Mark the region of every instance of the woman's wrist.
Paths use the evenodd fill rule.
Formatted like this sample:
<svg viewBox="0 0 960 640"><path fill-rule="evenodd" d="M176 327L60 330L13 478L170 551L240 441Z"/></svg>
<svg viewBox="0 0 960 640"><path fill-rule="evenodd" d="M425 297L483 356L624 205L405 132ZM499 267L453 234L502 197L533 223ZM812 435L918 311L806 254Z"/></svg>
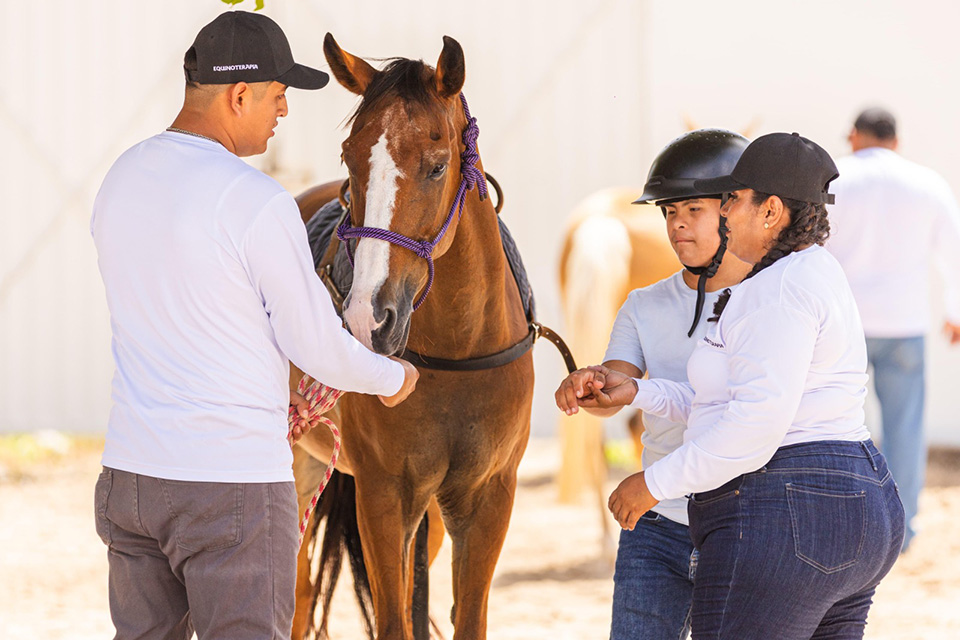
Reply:
<svg viewBox="0 0 960 640"><path fill-rule="evenodd" d="M641 410L646 410L647 406L646 402L648 395L648 393L645 386L649 384L649 381L641 378L632 378L633 385L636 389L635 394L629 405L630 407Z"/></svg>

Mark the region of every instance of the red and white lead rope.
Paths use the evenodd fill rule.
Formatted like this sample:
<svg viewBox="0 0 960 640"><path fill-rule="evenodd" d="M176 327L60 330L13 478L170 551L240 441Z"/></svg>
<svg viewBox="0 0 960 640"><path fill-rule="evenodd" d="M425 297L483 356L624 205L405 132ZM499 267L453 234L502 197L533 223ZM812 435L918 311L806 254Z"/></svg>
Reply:
<svg viewBox="0 0 960 640"><path fill-rule="evenodd" d="M334 443L333 451L323 479L313 496L301 520L299 527L299 544L302 544L306 529L313 511L319 499L330 479L338 458L341 447L341 437L337 426L330 420L322 415L334 406L341 395L343 391L329 387L315 380L307 384L308 376L303 376L298 385L298 392L309 402L308 421L318 420L327 426L333 435ZM292 434L294 420L300 418L292 405L288 415L288 440L293 447Z"/></svg>

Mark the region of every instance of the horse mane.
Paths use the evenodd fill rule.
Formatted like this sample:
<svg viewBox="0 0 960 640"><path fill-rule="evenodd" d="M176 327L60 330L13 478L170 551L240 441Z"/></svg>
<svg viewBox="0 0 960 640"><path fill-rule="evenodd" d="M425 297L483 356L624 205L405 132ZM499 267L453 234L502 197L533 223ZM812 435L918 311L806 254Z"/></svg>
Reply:
<svg viewBox="0 0 960 640"><path fill-rule="evenodd" d="M408 104L416 104L435 111L437 103L437 93L431 80L435 73L434 69L422 61L398 57L385 59L389 62L374 78L363 94L361 102L346 123L351 124L359 117L378 108L387 99L398 97Z"/></svg>

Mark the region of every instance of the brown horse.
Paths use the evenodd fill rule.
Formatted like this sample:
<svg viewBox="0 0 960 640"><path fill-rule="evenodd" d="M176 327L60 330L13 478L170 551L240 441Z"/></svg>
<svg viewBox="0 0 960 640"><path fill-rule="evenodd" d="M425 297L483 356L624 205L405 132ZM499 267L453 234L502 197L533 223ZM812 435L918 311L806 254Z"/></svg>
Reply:
<svg viewBox="0 0 960 640"><path fill-rule="evenodd" d="M632 188L611 188L593 194L578 205L572 213L564 237L559 268L559 277L565 324L570 346L576 360L584 365L601 363L616 314L631 290L652 284L678 271L681 265L668 240L661 211L656 207L630 204L642 189ZM616 544L612 537L603 484L607 474L602 447L602 419L581 411L574 415L560 417L562 453L559 487L561 501L574 502L583 486L589 488L597 502L602 524L602 552L609 557L615 556ZM639 461L641 423L636 418L630 422Z"/></svg>
<svg viewBox="0 0 960 640"><path fill-rule="evenodd" d="M460 362L502 352L523 342L530 331L517 287L504 254L493 204L479 196L479 183L466 192L461 213L453 215L441 235L462 183L472 164L483 175L479 159L464 162L465 132L470 126L461 93L465 72L463 51L456 41L446 37L436 70L419 61L397 58L380 71L345 51L327 33L323 49L337 82L362 97L342 148L352 196L349 227L386 229L416 241L439 239L428 254L433 260L432 288L427 257L377 238L363 237L356 243L354 280L343 311L349 330L367 346L383 354L402 354L405 349L433 358ZM454 640L486 638L487 593L508 526L516 485L516 470L528 441L533 385L533 360L529 352L499 367L468 371L450 371L422 368L417 390L400 406L388 410L373 396L348 394L340 399L334 418L343 432L342 464L356 479L356 513L373 602L377 639L411 639L409 607L411 541L424 513L435 498L453 543ZM322 426L300 441L306 449L326 461L333 440Z"/></svg>

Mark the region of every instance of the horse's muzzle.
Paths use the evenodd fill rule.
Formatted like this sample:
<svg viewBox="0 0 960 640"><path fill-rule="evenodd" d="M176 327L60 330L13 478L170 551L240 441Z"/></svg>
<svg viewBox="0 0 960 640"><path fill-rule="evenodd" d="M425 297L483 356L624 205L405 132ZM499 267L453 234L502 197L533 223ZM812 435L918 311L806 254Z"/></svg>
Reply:
<svg viewBox="0 0 960 640"><path fill-rule="evenodd" d="M411 296L402 293L397 297L390 300L391 296L376 296L372 309L368 306L365 311L351 309L351 301L349 295L346 301L344 317L346 318L348 328L355 337L371 350L381 355L399 355L404 351L409 335L411 315L412 311ZM372 315L372 323L368 315Z"/></svg>

